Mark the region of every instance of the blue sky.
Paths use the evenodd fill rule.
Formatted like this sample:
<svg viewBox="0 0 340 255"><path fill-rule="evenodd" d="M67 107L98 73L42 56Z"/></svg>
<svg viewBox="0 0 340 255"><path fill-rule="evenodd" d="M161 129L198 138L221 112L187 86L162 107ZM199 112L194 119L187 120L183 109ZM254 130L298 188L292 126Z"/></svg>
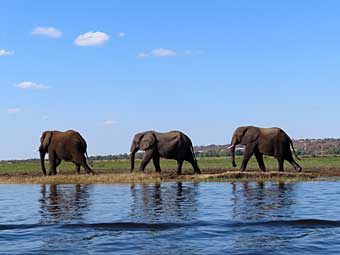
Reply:
<svg viewBox="0 0 340 255"><path fill-rule="evenodd" d="M340 137L339 102L340 86L340 3L336 1L114 1L5 1L1 1L0 14L0 116L2 120L0 127L0 159L24 158L37 157L35 151L42 131L75 129L81 132L88 142L89 155L102 155L128 152L133 134L140 131L152 129L160 131L181 130L187 133L196 145L228 143L234 129L239 125L278 126L284 128L291 137L298 138Z"/></svg>

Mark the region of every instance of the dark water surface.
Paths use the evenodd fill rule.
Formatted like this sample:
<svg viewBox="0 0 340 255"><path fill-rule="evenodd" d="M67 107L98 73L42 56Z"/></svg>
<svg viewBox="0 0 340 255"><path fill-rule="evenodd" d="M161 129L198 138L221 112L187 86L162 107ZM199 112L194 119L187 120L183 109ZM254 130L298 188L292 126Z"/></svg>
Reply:
<svg viewBox="0 0 340 255"><path fill-rule="evenodd" d="M170 183L139 185L0 185L0 254L102 254L106 253L125 254L310 254L340 254L340 182L325 182L270 183Z"/></svg>

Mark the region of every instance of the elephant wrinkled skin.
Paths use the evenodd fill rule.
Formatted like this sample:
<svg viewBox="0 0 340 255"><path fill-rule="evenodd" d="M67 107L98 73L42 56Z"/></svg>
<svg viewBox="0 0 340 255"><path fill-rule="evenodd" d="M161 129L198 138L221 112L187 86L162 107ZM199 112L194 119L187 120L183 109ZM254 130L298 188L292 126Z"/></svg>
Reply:
<svg viewBox="0 0 340 255"><path fill-rule="evenodd" d="M47 152L49 156L49 160L50 168L49 175L56 175L57 172L56 169L61 162L61 160L69 161L73 162L76 166L76 171L79 175L80 171L80 165L84 168L86 172L94 174L93 170L88 166L85 155L87 156L87 146L86 142L82 136L78 132L71 130L65 132L55 131L47 131L43 132L40 141L40 145L39 149L41 162L41 166L43 174L46 175L45 160L45 155Z"/></svg>
<svg viewBox="0 0 340 255"><path fill-rule="evenodd" d="M284 171L284 160L287 160L299 173L302 169L301 166L297 164L292 155L290 147L291 146L294 153L295 157L299 159L296 153L291 139L282 129L278 128L262 128L251 126L243 126L236 129L232 137L231 145L229 148L232 152L232 165L236 168L235 159L235 149L236 145L241 144L246 146L243 160L240 171L244 171L251 156L254 154L261 170L266 171L263 159L263 155L274 156L278 161L279 167L279 171Z"/></svg>
<svg viewBox="0 0 340 255"><path fill-rule="evenodd" d="M143 171L148 163L152 158L156 171L157 172L161 172L160 163L160 157L168 159L173 159L177 160L177 173L179 176L182 172L182 165L184 161L190 162L193 167L195 174L200 174L201 173L196 160L192 144L190 138L183 133L179 131L173 131L165 133L161 133L153 131L146 131L135 135L130 149L131 155L131 173L134 169L135 153L139 150L144 150L145 152L140 166L138 171Z"/></svg>

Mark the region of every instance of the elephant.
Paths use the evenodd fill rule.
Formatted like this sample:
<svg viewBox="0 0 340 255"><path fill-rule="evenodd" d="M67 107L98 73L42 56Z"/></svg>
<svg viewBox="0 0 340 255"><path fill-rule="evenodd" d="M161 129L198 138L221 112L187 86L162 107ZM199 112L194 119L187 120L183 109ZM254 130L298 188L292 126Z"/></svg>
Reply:
<svg viewBox="0 0 340 255"><path fill-rule="evenodd" d="M182 165L185 160L190 162L196 174L200 174L201 172L198 166L196 158L194 152L192 143L189 137L183 133L179 131L172 131L164 133L161 133L153 131L148 131L136 134L133 139L130 151L131 168L131 172L133 172L134 168L135 155L138 150L142 150L145 151L139 170L141 172L143 172L145 168L152 158L155 168L156 172L161 172L160 163L160 157L168 159L173 159L177 160L177 175L181 175L182 171Z"/></svg>
<svg viewBox="0 0 340 255"><path fill-rule="evenodd" d="M266 172L266 168L263 159L263 155L274 156L278 161L279 169L280 173L284 171L284 160L286 160L294 167L296 171L301 172L302 170L301 166L294 160L290 147L291 146L293 151L296 158L299 159L298 155L297 155L291 139L282 129L274 127L275 128L261 128L253 126L243 126L237 128L234 133L232 137L231 144L227 149L231 149L232 155L232 163L233 167L236 167L235 160L235 149L236 145L241 144L246 146L242 164L240 170L244 171L251 156L254 154L261 170Z"/></svg>
<svg viewBox="0 0 340 255"><path fill-rule="evenodd" d="M40 145L39 149L41 162L41 166L43 174L46 175L45 160L45 154L48 153L50 166L49 175L56 175L57 172L56 169L61 162L61 160L73 162L76 166L76 171L79 175L80 171L80 166L82 166L88 174L95 174L93 170L89 167L86 160L87 154L87 146L86 142L82 136L77 132L73 130L69 130L64 132L58 131L46 131L42 133L40 140Z"/></svg>

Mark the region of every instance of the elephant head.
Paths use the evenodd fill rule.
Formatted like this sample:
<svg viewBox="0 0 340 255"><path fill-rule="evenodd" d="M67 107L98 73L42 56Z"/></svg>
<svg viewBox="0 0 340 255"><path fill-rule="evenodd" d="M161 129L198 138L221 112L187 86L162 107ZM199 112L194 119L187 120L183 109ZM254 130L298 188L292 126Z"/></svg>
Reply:
<svg viewBox="0 0 340 255"><path fill-rule="evenodd" d="M140 133L135 135L130 149L131 171L131 173L134 169L134 167L135 155L138 150L144 150L144 151L154 146L156 141L155 135L150 131L142 133Z"/></svg>
<svg viewBox="0 0 340 255"><path fill-rule="evenodd" d="M256 141L259 135L259 131L258 128L251 126L247 126L243 127L238 127L235 131L232 137L231 144L231 145L227 148L231 150L232 154L232 163L233 167L236 167L235 158L235 149L236 145L240 144L245 145Z"/></svg>
<svg viewBox="0 0 340 255"><path fill-rule="evenodd" d="M39 151L40 153L41 167L44 174L45 175L46 175L45 160L45 155L48 151L48 148L51 142L52 136L53 136L53 132L51 131L47 131L43 132L41 137L40 140L40 144Z"/></svg>

